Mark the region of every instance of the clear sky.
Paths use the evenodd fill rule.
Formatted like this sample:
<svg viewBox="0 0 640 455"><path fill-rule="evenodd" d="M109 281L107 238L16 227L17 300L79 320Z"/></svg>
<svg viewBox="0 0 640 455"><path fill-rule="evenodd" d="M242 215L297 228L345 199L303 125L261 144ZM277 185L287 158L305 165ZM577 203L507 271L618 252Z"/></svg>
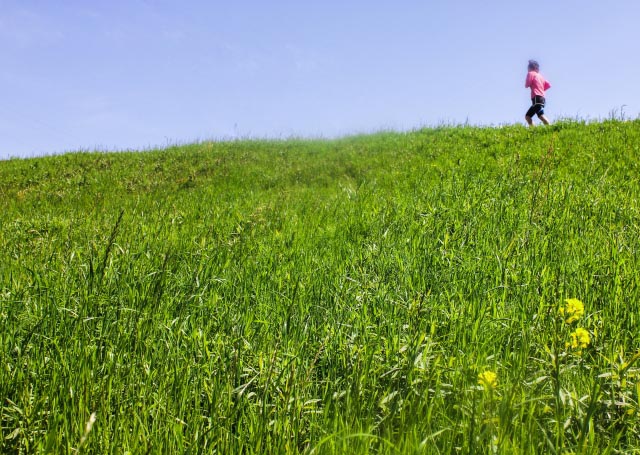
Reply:
<svg viewBox="0 0 640 455"><path fill-rule="evenodd" d="M524 83L528 58L536 58L552 87L547 94L547 116L552 120L563 117L602 119L616 112L635 119L640 113L640 71L639 46L640 0L539 0L532 2L505 0L397 0L393 1L361 0L197 0L0 0L0 158L58 153L63 151L140 149L199 140L241 138L331 137L389 129L404 130L447 123L490 125L521 123L530 102Z"/></svg>

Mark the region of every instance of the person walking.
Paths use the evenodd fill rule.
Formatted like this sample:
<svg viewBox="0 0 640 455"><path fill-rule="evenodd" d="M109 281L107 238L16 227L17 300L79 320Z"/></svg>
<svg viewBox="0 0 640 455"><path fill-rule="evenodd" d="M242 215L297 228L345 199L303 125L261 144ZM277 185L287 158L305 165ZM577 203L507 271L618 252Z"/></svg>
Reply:
<svg viewBox="0 0 640 455"><path fill-rule="evenodd" d="M539 65L537 61L533 60L529 60L528 65L528 71L525 83L525 88L530 88L531 94L532 105L527 111L525 117L526 122L530 127L534 126L532 118L535 114L546 125L551 124L544 113L545 103L545 92L552 86L539 72Z"/></svg>

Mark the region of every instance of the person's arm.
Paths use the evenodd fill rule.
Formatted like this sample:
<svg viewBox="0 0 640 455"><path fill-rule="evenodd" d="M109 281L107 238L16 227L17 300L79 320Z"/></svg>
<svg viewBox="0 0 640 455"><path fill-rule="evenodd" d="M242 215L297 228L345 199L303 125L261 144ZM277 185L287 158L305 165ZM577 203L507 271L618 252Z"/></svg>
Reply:
<svg viewBox="0 0 640 455"><path fill-rule="evenodd" d="M544 90L549 90L547 89L551 88L551 84L547 81L545 79L544 86Z"/></svg>
<svg viewBox="0 0 640 455"><path fill-rule="evenodd" d="M532 80L531 73L530 71L527 75L525 82L525 88L529 88L531 85Z"/></svg>

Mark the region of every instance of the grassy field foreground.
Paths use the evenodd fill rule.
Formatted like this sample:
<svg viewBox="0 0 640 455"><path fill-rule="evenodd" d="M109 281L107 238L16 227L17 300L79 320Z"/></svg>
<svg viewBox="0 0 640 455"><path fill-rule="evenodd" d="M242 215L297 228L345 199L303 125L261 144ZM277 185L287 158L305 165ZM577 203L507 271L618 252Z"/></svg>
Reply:
<svg viewBox="0 0 640 455"><path fill-rule="evenodd" d="M530 130L518 126L498 128L447 127L403 133L384 133L327 141L246 141L197 144L141 153L87 153L0 162L0 392L2 453L219 453L223 454L640 453L640 201L640 121L564 124Z"/></svg>

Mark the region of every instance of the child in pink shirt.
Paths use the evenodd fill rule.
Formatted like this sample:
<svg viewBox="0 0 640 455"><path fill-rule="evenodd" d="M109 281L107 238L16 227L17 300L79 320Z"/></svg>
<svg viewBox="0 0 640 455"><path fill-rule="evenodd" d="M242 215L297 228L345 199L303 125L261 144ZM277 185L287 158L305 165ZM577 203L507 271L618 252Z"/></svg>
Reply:
<svg viewBox="0 0 640 455"><path fill-rule="evenodd" d="M525 116L528 125L533 127L533 123L532 119L533 115L537 115L542 122L546 125L551 124L544 114L545 100L545 91L549 89L551 85L539 72L539 65L537 61L533 60L529 60L528 65L528 72L525 83L525 88L530 88L531 94L532 105L528 110Z"/></svg>

